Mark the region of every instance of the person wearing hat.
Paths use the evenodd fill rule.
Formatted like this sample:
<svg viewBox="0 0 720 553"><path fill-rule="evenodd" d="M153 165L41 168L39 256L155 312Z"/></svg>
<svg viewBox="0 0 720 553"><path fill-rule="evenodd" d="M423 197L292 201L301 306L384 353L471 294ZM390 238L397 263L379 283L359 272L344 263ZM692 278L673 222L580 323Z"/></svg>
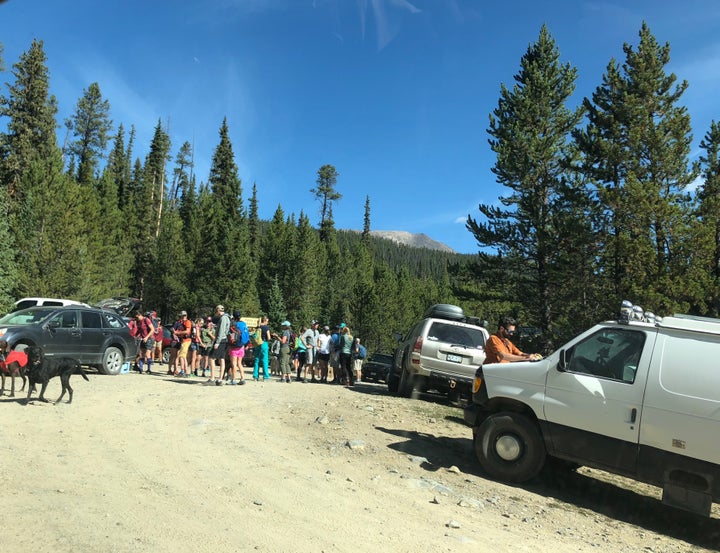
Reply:
<svg viewBox="0 0 720 553"><path fill-rule="evenodd" d="M215 313L218 320L217 327L215 334L215 339L213 343L213 350L210 377L206 384L214 383L219 386L223 384L221 378L225 370L225 359L227 348L227 336L230 330L231 321L229 316L225 311L224 305L216 305ZM214 379L215 364L219 365L219 374L217 379Z"/></svg>

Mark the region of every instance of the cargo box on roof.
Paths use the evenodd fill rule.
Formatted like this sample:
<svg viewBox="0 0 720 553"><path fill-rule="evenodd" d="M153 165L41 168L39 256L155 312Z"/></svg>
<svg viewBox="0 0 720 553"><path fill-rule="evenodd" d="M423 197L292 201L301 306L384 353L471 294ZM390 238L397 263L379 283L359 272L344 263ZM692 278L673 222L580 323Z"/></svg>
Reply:
<svg viewBox="0 0 720 553"><path fill-rule="evenodd" d="M426 310L422 318L436 318L459 321L465 318L464 312L461 307L449 304L435 304Z"/></svg>

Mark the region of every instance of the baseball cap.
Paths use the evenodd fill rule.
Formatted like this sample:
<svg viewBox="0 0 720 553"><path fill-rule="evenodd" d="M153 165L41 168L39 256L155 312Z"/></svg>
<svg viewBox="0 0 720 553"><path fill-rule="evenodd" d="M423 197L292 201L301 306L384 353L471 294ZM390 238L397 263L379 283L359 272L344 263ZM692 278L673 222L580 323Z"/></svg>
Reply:
<svg viewBox="0 0 720 553"><path fill-rule="evenodd" d="M212 322L212 317L208 316L207 318L206 316L206 322Z"/></svg>
<svg viewBox="0 0 720 553"><path fill-rule="evenodd" d="M317 322L319 321L313 320L312 320L310 324L312 325L310 326L313 326L319 323Z"/></svg>
<svg viewBox="0 0 720 553"><path fill-rule="evenodd" d="M281 326L291 326L291 323L287 320L286 320L281 323Z"/></svg>
<svg viewBox="0 0 720 553"><path fill-rule="evenodd" d="M323 330L328 330L329 332L330 328L330 327L326 325L323 328Z"/></svg>
<svg viewBox="0 0 720 553"><path fill-rule="evenodd" d="M343 323L340 323L339 328L341 329L346 327L346 325L343 321Z"/></svg>
<svg viewBox="0 0 720 553"><path fill-rule="evenodd" d="M182 316L187 316L187 312L183 310L184 311L180 311L179 315Z"/></svg>
<svg viewBox="0 0 720 553"><path fill-rule="evenodd" d="M225 309L223 305L220 304L215 307L215 311L225 311Z"/></svg>

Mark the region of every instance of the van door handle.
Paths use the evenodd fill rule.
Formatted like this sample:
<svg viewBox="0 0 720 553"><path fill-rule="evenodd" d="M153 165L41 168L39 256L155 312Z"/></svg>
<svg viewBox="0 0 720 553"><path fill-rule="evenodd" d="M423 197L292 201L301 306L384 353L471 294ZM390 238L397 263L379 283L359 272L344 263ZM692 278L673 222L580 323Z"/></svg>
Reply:
<svg viewBox="0 0 720 553"><path fill-rule="evenodd" d="M634 408L631 411L630 423L635 423L637 414L637 410L638 409Z"/></svg>

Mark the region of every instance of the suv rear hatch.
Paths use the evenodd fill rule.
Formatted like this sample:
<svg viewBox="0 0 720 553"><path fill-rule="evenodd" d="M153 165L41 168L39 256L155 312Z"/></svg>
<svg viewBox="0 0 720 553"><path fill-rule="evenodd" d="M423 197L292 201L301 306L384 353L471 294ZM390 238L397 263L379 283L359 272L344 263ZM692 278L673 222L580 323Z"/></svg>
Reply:
<svg viewBox="0 0 720 553"><path fill-rule="evenodd" d="M441 376L449 376L458 380L471 382L476 369L485 361L485 334L480 327L449 321L433 320L424 340L419 339L413 350L413 362L418 362L433 375Z"/></svg>

